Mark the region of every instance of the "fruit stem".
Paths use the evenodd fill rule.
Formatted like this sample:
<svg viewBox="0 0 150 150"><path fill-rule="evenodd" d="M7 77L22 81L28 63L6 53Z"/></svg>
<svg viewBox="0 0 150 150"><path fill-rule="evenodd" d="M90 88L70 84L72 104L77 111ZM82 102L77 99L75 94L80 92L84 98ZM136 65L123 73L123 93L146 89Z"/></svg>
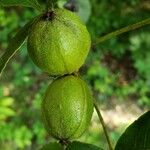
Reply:
<svg viewBox="0 0 150 150"><path fill-rule="evenodd" d="M106 41L104 40L108 40L114 37L124 33L127 32L131 31L146 25L150 24L150 18L148 18L146 19L141 21L137 23L130 25L129 25L125 27L115 31L107 34L97 39L93 44L93 46L94 46L100 43Z"/></svg>
<svg viewBox="0 0 150 150"><path fill-rule="evenodd" d="M109 150L113 150L113 147L110 140L106 126L104 120L98 107L98 104L96 103L96 99L94 102L94 106L97 113L100 121L103 128L104 133L109 147Z"/></svg>
<svg viewBox="0 0 150 150"><path fill-rule="evenodd" d="M65 150L67 145L68 145L69 141L65 140L60 140L59 143L61 144L62 148L62 150Z"/></svg>
<svg viewBox="0 0 150 150"><path fill-rule="evenodd" d="M64 145L62 145L62 150L65 150L66 148L66 146Z"/></svg>
<svg viewBox="0 0 150 150"><path fill-rule="evenodd" d="M53 0L46 0L47 5L46 9L47 7L47 12L53 11L54 9L54 5Z"/></svg>

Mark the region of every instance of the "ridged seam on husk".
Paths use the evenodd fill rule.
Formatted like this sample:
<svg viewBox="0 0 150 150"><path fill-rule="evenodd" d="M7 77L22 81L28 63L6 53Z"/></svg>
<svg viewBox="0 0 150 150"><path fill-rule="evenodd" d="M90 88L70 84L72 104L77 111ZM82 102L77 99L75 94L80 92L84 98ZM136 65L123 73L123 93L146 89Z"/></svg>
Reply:
<svg viewBox="0 0 150 150"><path fill-rule="evenodd" d="M68 31L69 33L71 31L72 32L72 36L73 36L77 39L79 39L77 40L81 42L80 43L84 42L86 41L81 41L77 34L74 33L77 33L79 30L76 32L73 31L77 29L76 28L77 24L74 24L74 22L72 22L69 20L61 20L57 18L56 17L56 21L57 21L61 24L59 25L64 25L64 26ZM70 72L68 68L68 66L66 62L67 62L64 57L61 51L59 51L59 52L64 63L65 69L66 67L66 72L71 73L72 73L72 71ZM87 51L85 57L86 58L88 54L90 47L91 44L92 43L90 42L88 47L86 51ZM88 30L86 28L87 27L82 25L82 28L85 28L85 31ZM88 32L87 33L88 37L90 41L91 41L90 38L90 36ZM75 71L78 71L79 67L75 69L77 70ZM81 66L82 66L84 62L82 62ZM68 25L69 22L69 27Z"/></svg>
<svg viewBox="0 0 150 150"><path fill-rule="evenodd" d="M82 84L82 82L79 78L78 81L78 82L81 87L83 91L83 95L82 96L84 95L84 106L83 111L84 109L82 116L81 121L80 119L80 124L78 126L75 130L73 134L68 138L71 139L69 138L74 137L76 132L80 129L80 128L82 124L84 118L85 120L84 116L85 118L84 114L85 116L87 106L86 99L86 94L84 88ZM82 134L82 133L81 132L81 134ZM75 136L75 138L76 138L76 137Z"/></svg>
<svg viewBox="0 0 150 150"><path fill-rule="evenodd" d="M62 118L62 115L60 116L60 121L61 123L60 123L60 128L63 129L62 122L63 122L63 118ZM61 99L63 98L63 90L64 88L63 87L64 87L64 83L62 84ZM60 114L62 114L60 107L61 108L61 103L62 103L62 100L61 103L59 103L59 108L60 110L59 110ZM63 135L64 133L62 133ZM59 137L62 138L62 137ZM62 136L62 135L61 136Z"/></svg>
<svg viewBox="0 0 150 150"><path fill-rule="evenodd" d="M61 132L62 136L64 136L63 138L59 137L59 139L68 140L74 138L74 134L75 134L75 132L77 131L80 125L77 127L77 129L74 129L73 133L71 135L68 135L68 133L66 134L65 132L63 133L63 130L62 133ZM73 82L78 81L78 85L80 85L81 84L81 81L79 81L79 79L77 79L72 76L70 76L71 79L70 79L70 81L73 80ZM63 92L63 89L62 92L61 92L62 94L61 95L62 95L62 97L65 97L63 95L64 92ZM64 87L65 86L65 83L63 83L62 87ZM63 118L61 115L60 119L62 120ZM59 111L60 112L60 114L63 114L63 112ZM84 111L82 116L84 115ZM80 124L81 124L81 121L80 121ZM60 128L63 129L63 127ZM67 85L68 83L66 83ZM64 89L64 88L61 88ZM68 82L68 81L67 81ZM83 117L82 117L83 118ZM62 122L62 121L61 122ZM62 125L62 124L61 125ZM65 131L65 130L64 130ZM56 133L57 133L57 132ZM67 137L66 137L67 136Z"/></svg>

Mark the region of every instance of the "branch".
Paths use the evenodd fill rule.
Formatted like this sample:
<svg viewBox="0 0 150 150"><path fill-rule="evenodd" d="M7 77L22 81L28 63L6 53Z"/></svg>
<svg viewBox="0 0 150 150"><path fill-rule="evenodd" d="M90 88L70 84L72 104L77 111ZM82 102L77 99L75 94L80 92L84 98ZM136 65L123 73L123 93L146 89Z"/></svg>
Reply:
<svg viewBox="0 0 150 150"><path fill-rule="evenodd" d="M96 102L95 100L94 102L94 106L97 113L100 121L103 128L106 139L109 147L109 150L113 150L113 146L112 145L107 131L106 126L100 111Z"/></svg>
<svg viewBox="0 0 150 150"><path fill-rule="evenodd" d="M100 43L106 41L104 40L108 40L114 37L124 33L127 32L134 30L146 25L150 24L150 18L146 19L137 23L133 24L134 25L129 25L125 27L110 33L106 34L106 35L99 38L95 41L93 45L95 46L96 45Z"/></svg>

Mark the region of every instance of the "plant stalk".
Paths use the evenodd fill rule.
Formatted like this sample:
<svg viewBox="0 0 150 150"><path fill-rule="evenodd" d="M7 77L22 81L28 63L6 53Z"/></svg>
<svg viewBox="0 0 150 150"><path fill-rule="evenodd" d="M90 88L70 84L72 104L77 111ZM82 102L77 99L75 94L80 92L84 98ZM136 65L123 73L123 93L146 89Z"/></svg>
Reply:
<svg viewBox="0 0 150 150"><path fill-rule="evenodd" d="M57 1L59 0L46 0L47 8L46 6L47 11L53 11Z"/></svg>
<svg viewBox="0 0 150 150"><path fill-rule="evenodd" d="M96 102L95 100L94 102L94 106L97 113L100 121L103 128L104 133L109 147L109 150L113 150L113 147L110 140L106 127L105 123L100 111Z"/></svg>
<svg viewBox="0 0 150 150"><path fill-rule="evenodd" d="M94 46L100 43L110 39L114 37L124 33L127 32L137 29L143 26L148 25L150 24L150 18L148 18L144 20L134 24L126 26L126 27L120 29L113 32L107 34L97 39L93 44L93 46Z"/></svg>
<svg viewBox="0 0 150 150"><path fill-rule="evenodd" d="M66 148L66 146L64 145L62 145L62 150L65 150Z"/></svg>

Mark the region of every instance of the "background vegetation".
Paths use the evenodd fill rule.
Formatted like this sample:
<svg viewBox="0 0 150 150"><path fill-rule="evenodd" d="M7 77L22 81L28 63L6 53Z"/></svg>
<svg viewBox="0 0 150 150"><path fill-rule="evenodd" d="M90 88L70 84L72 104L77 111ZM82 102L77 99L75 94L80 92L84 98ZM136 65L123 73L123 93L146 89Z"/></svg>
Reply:
<svg viewBox="0 0 150 150"><path fill-rule="evenodd" d="M118 37L92 47L85 65L81 68L80 72L83 77L89 84L93 90L94 94L102 109L110 132L111 140L115 143L128 123L128 121L124 120L124 115L139 114L150 108L150 50L150 39L149 28L148 26L138 30L124 34ZM40 113L40 105L44 92L50 81L48 76L42 73L32 62L28 56L25 43L21 49L10 62L3 74L2 78L0 80L0 150L34 150L40 148L46 141L53 140L47 134L41 122ZM79 10L78 14L86 23L93 40L112 31L147 18L150 12L150 5L148 1L144 0L121 0L117 1L111 0L84 0L86 1L79 0ZM9 41L15 32L38 13L34 10L29 8L15 7L9 8L0 8L0 56L5 50ZM80 140L83 141L107 148L104 135L94 114L89 130L82 136ZM62 0L58 2L60 7L64 6L64 1ZM115 117L115 112L120 112L120 118ZM132 112L133 109L129 109L134 105L136 111ZM120 119L120 124L117 124L117 119ZM129 119L133 119L132 115ZM127 114L122 114L123 111Z"/></svg>

